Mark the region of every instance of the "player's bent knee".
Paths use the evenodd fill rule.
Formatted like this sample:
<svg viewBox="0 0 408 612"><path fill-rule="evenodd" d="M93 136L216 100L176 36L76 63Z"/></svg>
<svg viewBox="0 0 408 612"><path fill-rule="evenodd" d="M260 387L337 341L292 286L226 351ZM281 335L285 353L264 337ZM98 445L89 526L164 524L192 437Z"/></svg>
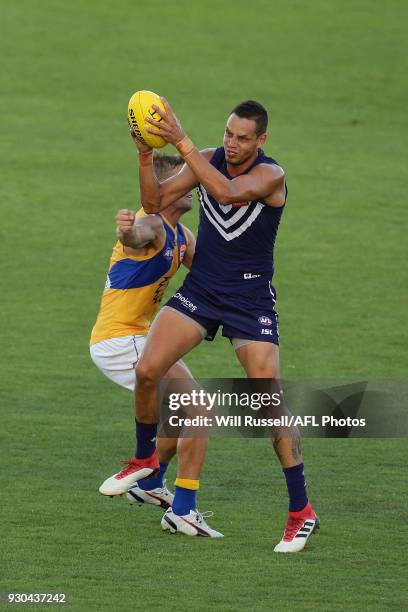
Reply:
<svg viewBox="0 0 408 612"><path fill-rule="evenodd" d="M156 383L160 376L160 371L151 364L150 364L142 358L137 364L135 369L136 373L137 383L139 384L152 385Z"/></svg>

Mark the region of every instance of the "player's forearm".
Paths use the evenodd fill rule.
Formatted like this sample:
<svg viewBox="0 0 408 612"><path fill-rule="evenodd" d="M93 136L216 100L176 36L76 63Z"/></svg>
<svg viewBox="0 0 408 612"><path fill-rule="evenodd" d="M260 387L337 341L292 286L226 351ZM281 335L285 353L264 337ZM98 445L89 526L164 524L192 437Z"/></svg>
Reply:
<svg viewBox="0 0 408 612"><path fill-rule="evenodd" d="M140 248L153 241L156 237L156 233L151 227L147 226L135 226L128 231L124 231L119 228L117 230L117 237L121 243L125 246L135 249Z"/></svg>
<svg viewBox="0 0 408 612"><path fill-rule="evenodd" d="M124 246L135 248L134 243L133 237L131 232L124 232L118 229L116 233L118 239L122 244Z"/></svg>
<svg viewBox="0 0 408 612"><path fill-rule="evenodd" d="M140 193L142 206L146 213L153 214L160 211L160 184L154 172L153 165L153 153L152 151L148 153L139 153L139 169Z"/></svg>
<svg viewBox="0 0 408 612"><path fill-rule="evenodd" d="M187 137L175 146L183 156L187 164L194 173L199 181L212 196L220 203L227 203L233 196L231 186L231 182L225 177L215 168L210 163L205 157L193 144Z"/></svg>
<svg viewBox="0 0 408 612"><path fill-rule="evenodd" d="M186 252L182 262L183 266L189 270L191 269L194 253L190 254L191 253Z"/></svg>

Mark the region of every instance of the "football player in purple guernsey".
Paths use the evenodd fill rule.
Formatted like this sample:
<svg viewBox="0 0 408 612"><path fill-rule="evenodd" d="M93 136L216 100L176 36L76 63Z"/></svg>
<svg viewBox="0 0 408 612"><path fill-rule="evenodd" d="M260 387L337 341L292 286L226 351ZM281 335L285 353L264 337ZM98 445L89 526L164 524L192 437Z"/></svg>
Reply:
<svg viewBox="0 0 408 612"><path fill-rule="evenodd" d="M278 317L275 307L276 294L272 284L274 243L287 196L285 173L278 163L262 151L267 135L268 111L258 102L249 99L235 107L227 118L222 147L198 150L186 134L167 101L163 97L165 112L154 106L160 117L159 121L148 118L150 132L161 136L178 150L186 162L179 174L160 182L154 172L152 150L133 136L139 151L139 163L141 202L146 213L158 213L193 188L197 187L201 208L196 250L191 268L182 286L159 313L152 326L142 355L136 367L137 387L138 443L145 454L151 451L154 462L155 448L147 449L157 417L157 384L169 368L204 339L212 340L221 326L223 335L230 340L238 358L249 378L279 380L279 347ZM289 498L289 513L283 537L274 550L278 552L300 552L310 536L319 526L319 520L307 497L299 431L293 426L285 435L272 435L272 442L286 479ZM198 438L186 438L179 443L176 488L173 504L163 516L162 527L173 532L216 537L202 528L202 518L196 509L196 494L199 483L199 476L206 448L205 441Z"/></svg>

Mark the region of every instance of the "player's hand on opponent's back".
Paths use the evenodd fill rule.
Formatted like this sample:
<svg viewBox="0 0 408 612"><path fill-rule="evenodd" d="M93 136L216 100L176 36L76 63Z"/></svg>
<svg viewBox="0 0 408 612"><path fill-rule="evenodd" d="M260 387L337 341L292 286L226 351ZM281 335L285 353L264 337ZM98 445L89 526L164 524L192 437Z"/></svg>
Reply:
<svg viewBox="0 0 408 612"><path fill-rule="evenodd" d="M170 105L165 98L161 96L162 101L165 109L165 113L158 105L153 104L152 107L161 118L157 121L149 117L146 117L146 122L151 125L146 129L149 133L160 136L169 143L175 145L181 141L186 136L180 122L174 113Z"/></svg>
<svg viewBox="0 0 408 612"><path fill-rule="evenodd" d="M133 140L137 147L139 151L139 153L147 153L152 152L152 148L147 145L140 140L137 136L132 125L128 122L129 130Z"/></svg>
<svg viewBox="0 0 408 612"><path fill-rule="evenodd" d="M115 219L116 220L117 232L118 236L120 234L129 232L133 228L135 220L135 212L128 209L121 209L117 211Z"/></svg>

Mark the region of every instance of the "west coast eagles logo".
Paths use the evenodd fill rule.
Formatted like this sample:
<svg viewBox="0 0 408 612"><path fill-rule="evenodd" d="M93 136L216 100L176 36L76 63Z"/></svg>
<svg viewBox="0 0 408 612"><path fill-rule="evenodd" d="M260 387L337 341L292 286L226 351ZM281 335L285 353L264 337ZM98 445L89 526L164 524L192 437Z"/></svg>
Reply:
<svg viewBox="0 0 408 612"><path fill-rule="evenodd" d="M174 249L168 248L164 251L163 255L165 259L170 260L173 258L173 250Z"/></svg>
<svg viewBox="0 0 408 612"><path fill-rule="evenodd" d="M264 325L268 326L272 325L272 321L269 317L265 316L261 316L258 318L258 322L262 325Z"/></svg>

